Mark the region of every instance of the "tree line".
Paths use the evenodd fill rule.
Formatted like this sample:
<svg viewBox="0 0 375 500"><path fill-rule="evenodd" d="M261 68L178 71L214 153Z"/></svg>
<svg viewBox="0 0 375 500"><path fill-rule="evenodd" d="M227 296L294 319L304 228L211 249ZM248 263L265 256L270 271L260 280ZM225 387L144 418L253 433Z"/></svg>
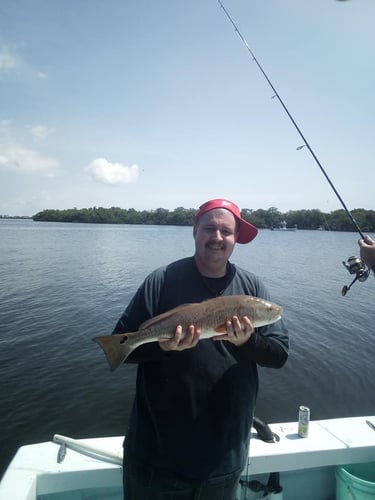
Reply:
<svg viewBox="0 0 375 500"><path fill-rule="evenodd" d="M78 209L74 208L61 210L53 209L46 209L32 216L33 221L117 224L164 225L189 226L193 224L195 214L198 209L178 207L173 210L158 208L154 210L145 210L139 211L132 208L124 209L117 207L106 208L100 207ZM316 230L321 229L335 231L355 231L354 225L345 211L341 209L325 213L317 209L309 209L280 212L275 206L266 210L262 209L253 210L246 208L242 210L242 217L261 229L281 227L283 225L300 229ZM375 210L355 209L350 212L363 232L375 232Z"/></svg>

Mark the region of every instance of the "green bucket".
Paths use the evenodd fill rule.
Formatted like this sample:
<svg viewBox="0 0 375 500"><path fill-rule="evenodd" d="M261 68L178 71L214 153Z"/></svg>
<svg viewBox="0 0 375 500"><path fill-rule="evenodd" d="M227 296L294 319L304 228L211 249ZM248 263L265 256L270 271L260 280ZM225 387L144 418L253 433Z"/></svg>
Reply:
<svg viewBox="0 0 375 500"><path fill-rule="evenodd" d="M341 466L336 469L336 500L375 500L375 462L370 462L368 463L361 463Z"/></svg>

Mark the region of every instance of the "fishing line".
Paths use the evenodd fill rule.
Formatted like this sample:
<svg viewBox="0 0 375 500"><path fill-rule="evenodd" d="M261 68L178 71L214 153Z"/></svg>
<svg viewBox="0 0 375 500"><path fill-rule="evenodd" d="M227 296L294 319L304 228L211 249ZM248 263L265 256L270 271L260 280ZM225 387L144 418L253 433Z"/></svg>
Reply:
<svg viewBox="0 0 375 500"><path fill-rule="evenodd" d="M350 212L342 198L338 192L318 158L288 109L277 91L261 65L244 37L221 1L222 0L218 0L219 5L234 28L237 34L248 51L274 93L273 98L277 98L287 115L303 141L303 145L297 147L297 150L301 150L302 148L306 147L310 153L323 174L337 197L354 226L363 240L364 236L353 216Z"/></svg>
<svg viewBox="0 0 375 500"><path fill-rule="evenodd" d="M218 0L219 5L234 28L237 34L261 72L274 93L272 99L276 97L304 143L295 149L300 150L305 147L307 148L316 163L334 192L352 223L361 237L361 239L366 239L365 238L356 221L338 192L306 138L291 114L274 86L261 65L244 37L223 4L221 0ZM366 280L370 274L370 270L360 258L352 256L346 261L342 262L350 274L355 275L354 280L347 286L346 284L341 291L341 292L344 297L351 287L357 280L361 282Z"/></svg>

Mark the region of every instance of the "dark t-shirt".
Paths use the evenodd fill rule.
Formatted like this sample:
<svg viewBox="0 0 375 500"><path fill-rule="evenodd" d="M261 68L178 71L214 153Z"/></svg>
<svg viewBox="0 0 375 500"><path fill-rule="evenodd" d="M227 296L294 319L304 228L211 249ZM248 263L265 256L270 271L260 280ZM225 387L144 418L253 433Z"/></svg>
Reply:
<svg viewBox="0 0 375 500"><path fill-rule="evenodd" d="M182 351L164 352L157 342L142 345L131 354L127 362L138 363L136 397L134 403L129 427L126 433L125 453L144 464L168 469L183 479L202 480L227 474L243 468L247 457L250 431L258 388L258 377L256 364L277 368L283 366L288 354L288 335L282 320L274 324L256 329L248 342L239 348L226 341L201 340L196 347ZM268 292L256 276L229 263L226 278L216 283L203 278L197 270L194 259L190 257L180 260L153 272L145 279L117 324L113 333L137 331L140 325L149 318L182 304L202 301L217 295L232 295L245 294L270 299Z"/></svg>

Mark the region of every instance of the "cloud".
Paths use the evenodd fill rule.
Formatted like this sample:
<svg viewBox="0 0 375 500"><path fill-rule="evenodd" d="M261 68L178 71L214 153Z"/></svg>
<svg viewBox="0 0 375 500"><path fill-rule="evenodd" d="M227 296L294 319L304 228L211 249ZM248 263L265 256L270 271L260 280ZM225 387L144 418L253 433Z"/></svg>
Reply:
<svg viewBox="0 0 375 500"><path fill-rule="evenodd" d="M52 131L52 129L50 129L46 126L42 125L36 125L31 127L30 126L30 131L33 137L39 140L44 140Z"/></svg>
<svg viewBox="0 0 375 500"><path fill-rule="evenodd" d="M115 185L125 183L131 183L137 181L139 168L137 165L127 166L117 163L111 163L103 158L98 158L91 162L85 169L95 181L107 184Z"/></svg>
<svg viewBox="0 0 375 500"><path fill-rule="evenodd" d="M42 154L38 151L26 148L19 145L11 145L0 151L0 167L4 166L13 171L19 171L34 174L40 174L48 176L53 176L55 173L58 166L57 160Z"/></svg>
<svg viewBox="0 0 375 500"><path fill-rule="evenodd" d="M36 78L40 80L48 80L48 74L42 70L38 70L32 66L29 62L25 61L22 56L22 52L19 52L19 49L22 49L23 44L19 44L11 48L10 48L4 43L0 45L0 75L5 74L11 71L16 70L20 72L20 76L24 82L26 78L32 80Z"/></svg>
<svg viewBox="0 0 375 500"><path fill-rule="evenodd" d="M18 140L9 120L0 120L0 169L15 172L20 172L47 176L51 177L55 175L59 166L59 162L54 158L46 155L37 150L23 146L21 141ZM43 139L53 130L41 125L37 125L29 128L31 134L38 139Z"/></svg>
<svg viewBox="0 0 375 500"><path fill-rule="evenodd" d="M3 119L4 120L0 120L0 139L1 137L1 136L5 136L7 135L11 125L11 120L7 120Z"/></svg>
<svg viewBox="0 0 375 500"><path fill-rule="evenodd" d="M17 63L16 59L10 52L6 47L2 46L1 48L0 46L0 71L7 71L12 69L16 67Z"/></svg>

